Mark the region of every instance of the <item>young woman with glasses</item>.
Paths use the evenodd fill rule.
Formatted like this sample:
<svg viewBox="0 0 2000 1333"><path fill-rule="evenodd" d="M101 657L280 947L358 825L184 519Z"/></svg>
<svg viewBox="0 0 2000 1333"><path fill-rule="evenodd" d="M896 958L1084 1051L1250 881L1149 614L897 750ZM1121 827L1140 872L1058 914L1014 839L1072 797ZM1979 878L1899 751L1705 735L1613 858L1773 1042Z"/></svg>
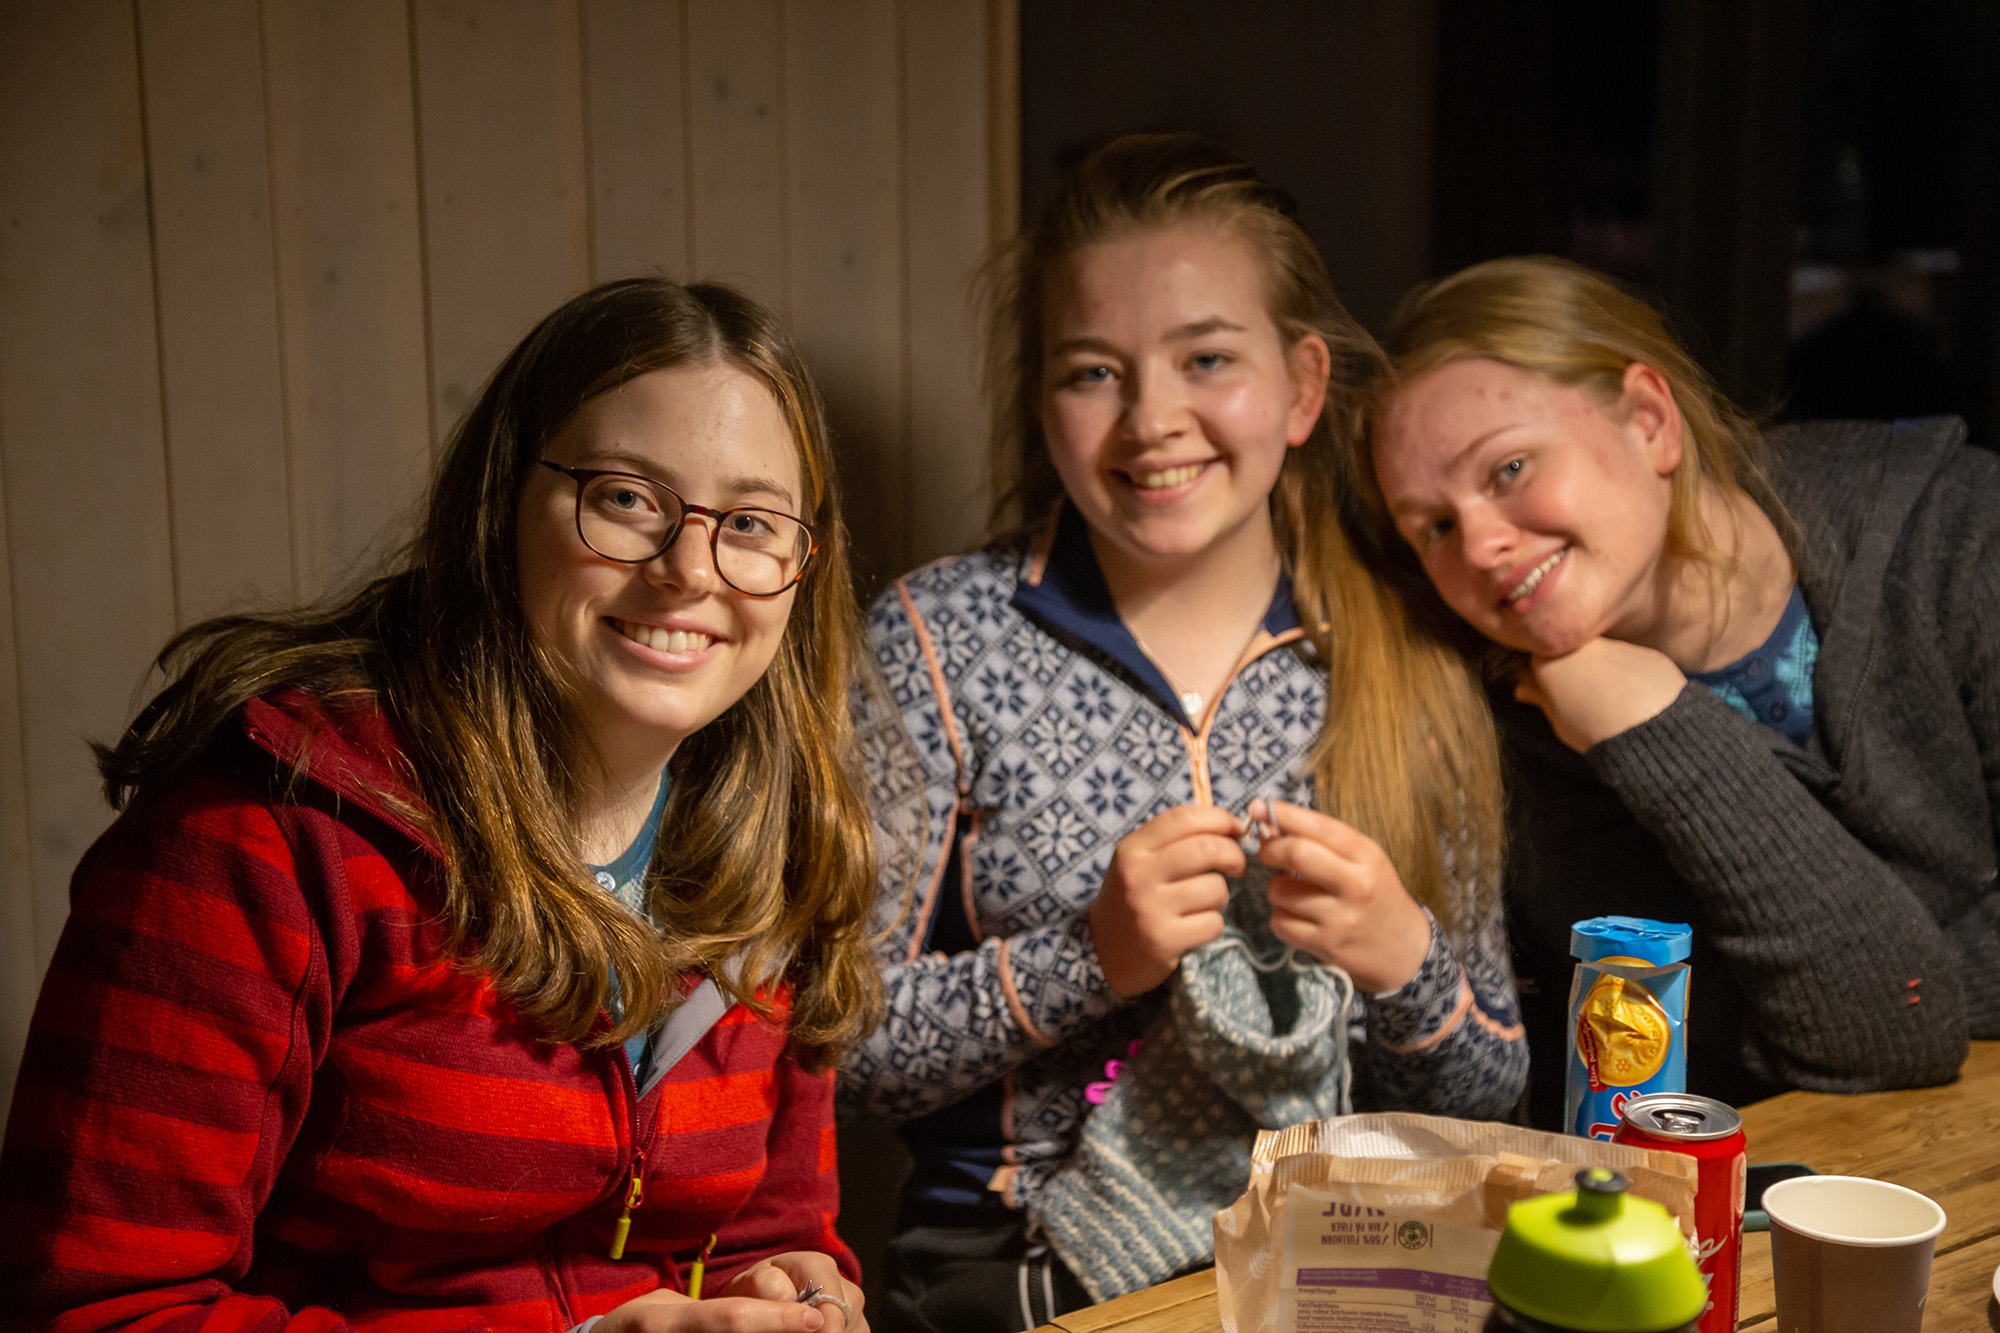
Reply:
<svg viewBox="0 0 2000 1333"><path fill-rule="evenodd" d="M1374 366L1374 345L1344 312L1287 200L1240 161L1187 135L1117 140L1079 165L998 264L990 354L996 472L1013 483L993 547L909 574L875 606L870 638L924 765L930 823L916 904L885 942L889 1018L852 1059L842 1084L901 1125L916 1161L890 1252L885 1327L946 1333L1016 1328L1212 1261L1212 1213L1240 1194L1256 1129L1355 1107L1498 1117L1516 1104L1526 1064L1498 922L1499 801L1490 717L1464 662L1407 621L1342 540L1329 413Z"/></svg>
<svg viewBox="0 0 2000 1333"><path fill-rule="evenodd" d="M504 361L445 450L415 540L396 570L327 609L218 619L184 632L161 655L171 680L99 761L119 819L85 856L27 1045L0 1171L9 1314L76 1329L168 1323L177 1328L735 1330L863 1330L854 1259L835 1233L830 1065L865 1029L881 992L865 928L877 873L846 701L861 642L821 405L801 361L770 315L727 288L633 279L586 292L545 319Z"/></svg>

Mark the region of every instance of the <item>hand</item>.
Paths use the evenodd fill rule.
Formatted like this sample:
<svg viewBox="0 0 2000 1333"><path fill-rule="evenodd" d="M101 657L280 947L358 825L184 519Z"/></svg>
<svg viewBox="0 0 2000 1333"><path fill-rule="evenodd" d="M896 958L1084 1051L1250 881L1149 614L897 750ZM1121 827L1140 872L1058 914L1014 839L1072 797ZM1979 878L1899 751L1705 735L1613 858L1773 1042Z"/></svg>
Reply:
<svg viewBox="0 0 2000 1333"><path fill-rule="evenodd" d="M824 1320L821 1333L867 1333L868 1325L863 1312L864 1297L860 1287L846 1281L832 1257L815 1251L785 1252L747 1268L732 1278L720 1294L724 1298L743 1296L769 1301L792 1302L795 1308L816 1310ZM829 1302L815 1306L796 1305L797 1294L816 1283L823 1294L843 1300L853 1318L849 1324L840 1307Z"/></svg>
<svg viewBox="0 0 2000 1333"><path fill-rule="evenodd" d="M1416 974L1430 948L1431 923L1407 891L1381 845L1344 822L1305 807L1261 799L1252 803L1249 818L1277 831L1260 845L1258 861L1281 872L1268 885L1272 931L1278 938L1326 964L1342 967L1364 992L1379 993L1399 989Z"/></svg>
<svg viewBox="0 0 2000 1333"><path fill-rule="evenodd" d="M1674 661L1655 649L1614 639L1597 638L1560 657L1534 657L1515 690L1516 699L1542 708L1559 740L1579 753L1655 717L1673 703L1688 681Z"/></svg>
<svg viewBox="0 0 2000 1333"><path fill-rule="evenodd" d="M609 1312L595 1328L595 1333L868 1333L861 1290L843 1279L830 1256L811 1252L792 1252L772 1257L737 1274L716 1298L696 1301L678 1292L658 1290L630 1301ZM830 1303L813 1306L797 1303L797 1293L816 1280L824 1292L844 1300L854 1315L854 1323L846 1324L840 1308Z"/></svg>
<svg viewBox="0 0 2000 1333"><path fill-rule="evenodd" d="M1240 818L1217 807L1189 804L1165 811L1119 842L1089 915L1092 940L1107 980L1115 993L1129 998L1153 989L1171 976L1183 954L1220 936L1229 893L1224 875L1242 875L1248 864L1239 840L1248 829Z"/></svg>
<svg viewBox="0 0 2000 1333"><path fill-rule="evenodd" d="M745 1298L720 1298L696 1301L681 1293L661 1289L646 1294L613 1309L594 1327L594 1333L818 1333L825 1320L818 1310L795 1302ZM831 1310L836 1321L839 1311Z"/></svg>

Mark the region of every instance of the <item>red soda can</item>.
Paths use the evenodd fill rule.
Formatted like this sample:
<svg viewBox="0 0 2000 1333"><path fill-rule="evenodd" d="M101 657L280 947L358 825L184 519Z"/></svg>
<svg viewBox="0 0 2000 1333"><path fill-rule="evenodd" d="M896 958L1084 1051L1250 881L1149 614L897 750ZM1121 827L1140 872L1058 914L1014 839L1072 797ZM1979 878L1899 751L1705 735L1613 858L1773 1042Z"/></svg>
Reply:
<svg viewBox="0 0 2000 1333"><path fill-rule="evenodd" d="M1702 1096L1678 1092L1658 1092L1627 1100L1613 1142L1680 1153L1695 1158L1698 1170L1695 1210L1697 1264L1708 1284L1709 1304L1698 1324L1699 1333L1733 1333L1737 1323L1747 1155L1740 1114L1728 1105Z"/></svg>

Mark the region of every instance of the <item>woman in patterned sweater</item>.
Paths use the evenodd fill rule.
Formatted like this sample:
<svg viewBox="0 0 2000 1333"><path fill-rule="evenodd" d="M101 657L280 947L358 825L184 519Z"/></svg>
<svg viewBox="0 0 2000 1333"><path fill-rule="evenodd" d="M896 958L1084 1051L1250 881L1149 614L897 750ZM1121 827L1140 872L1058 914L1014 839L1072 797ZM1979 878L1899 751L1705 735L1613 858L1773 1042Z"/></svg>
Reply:
<svg viewBox="0 0 2000 1333"><path fill-rule="evenodd" d="M161 658L174 677L100 763L119 819L85 856L30 1034L0 1167L5 1324L90 1329L707 1330L862 1330L854 1257L835 1235L830 1063L861 1031L880 990L865 931L876 871L843 699L861 646L818 396L785 335L765 312L727 288L635 279L586 292L545 319L503 363L444 452L417 537L400 569L326 610L216 620L186 631Z"/></svg>
<svg viewBox="0 0 2000 1333"><path fill-rule="evenodd" d="M1165 135L1119 140L1084 162L1000 264L992 356L998 394L995 457L1009 490L1012 537L905 577L875 607L870 637L927 778L925 866L915 904L885 941L889 1018L843 1072L843 1087L902 1125L917 1162L891 1248L886 1328L1009 1330L1209 1260L1209 1214L1240 1191L1256 1126L1357 1105L1497 1117L1515 1106L1526 1069L1496 914L1499 808L1490 719L1462 660L1407 621L1347 552L1325 403L1373 368L1373 344L1337 305L1319 257L1275 190L1201 140ZM1203 989L1211 967L1237 966L1253 1027L1205 1058L1193 1052L1205 1019L1178 1006ZM1265 834L1253 858L1240 843L1254 822ZM1298 1095L1266 1099L1281 1080Z"/></svg>

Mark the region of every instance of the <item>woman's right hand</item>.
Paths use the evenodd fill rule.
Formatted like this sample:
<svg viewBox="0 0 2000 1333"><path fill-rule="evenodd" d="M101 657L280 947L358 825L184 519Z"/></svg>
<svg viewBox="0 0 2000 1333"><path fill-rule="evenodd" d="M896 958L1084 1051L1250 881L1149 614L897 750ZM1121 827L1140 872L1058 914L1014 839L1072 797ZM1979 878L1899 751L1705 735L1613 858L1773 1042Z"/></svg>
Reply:
<svg viewBox="0 0 2000 1333"><path fill-rule="evenodd" d="M1229 892L1224 876L1242 876L1248 862L1239 840L1248 831L1240 818L1218 807L1188 804L1165 811L1120 841L1089 913L1092 940L1111 990L1128 999L1153 989L1172 975L1182 955L1221 936Z"/></svg>
<svg viewBox="0 0 2000 1333"><path fill-rule="evenodd" d="M1670 657L1652 648L1615 639L1597 638L1560 657L1534 657L1516 685L1516 699L1543 709L1558 739L1578 753L1652 719L1674 702L1687 684L1686 676Z"/></svg>
<svg viewBox="0 0 2000 1333"><path fill-rule="evenodd" d="M839 1310L802 1305L790 1300L725 1297L696 1301L681 1293L660 1289L629 1301L606 1314L593 1327L592 1333L817 1333L827 1326L829 1315L837 1333Z"/></svg>

